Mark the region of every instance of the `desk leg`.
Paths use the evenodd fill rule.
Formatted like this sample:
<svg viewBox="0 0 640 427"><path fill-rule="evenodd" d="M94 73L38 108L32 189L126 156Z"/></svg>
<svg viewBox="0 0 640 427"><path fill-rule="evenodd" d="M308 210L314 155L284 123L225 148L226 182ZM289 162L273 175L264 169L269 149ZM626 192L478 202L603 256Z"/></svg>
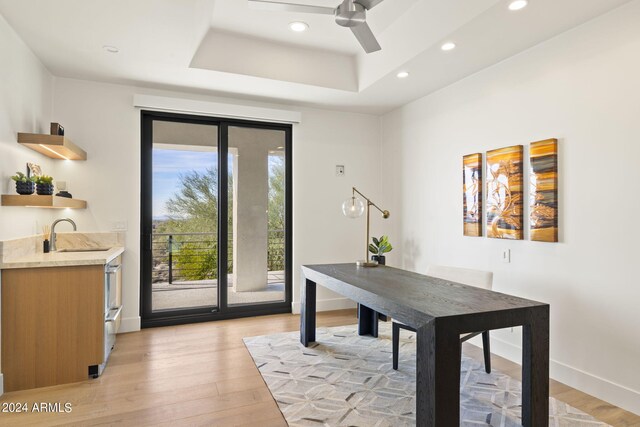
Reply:
<svg viewBox="0 0 640 427"><path fill-rule="evenodd" d="M535 308L531 323L523 326L523 361L522 376L523 380L522 387L522 424L526 427L548 426L549 416L549 307Z"/></svg>
<svg viewBox="0 0 640 427"><path fill-rule="evenodd" d="M301 287L301 302L300 325L300 342L307 348L310 342L315 342L316 324L316 283L304 278L305 282Z"/></svg>
<svg viewBox="0 0 640 427"><path fill-rule="evenodd" d="M378 313L370 308L362 304L358 304L358 335L371 335L374 337L378 337Z"/></svg>
<svg viewBox="0 0 640 427"><path fill-rule="evenodd" d="M448 334L444 332L444 328L439 328L432 322L417 329L417 362L416 401L416 427L459 427L460 417L460 384L461 348L458 334Z"/></svg>

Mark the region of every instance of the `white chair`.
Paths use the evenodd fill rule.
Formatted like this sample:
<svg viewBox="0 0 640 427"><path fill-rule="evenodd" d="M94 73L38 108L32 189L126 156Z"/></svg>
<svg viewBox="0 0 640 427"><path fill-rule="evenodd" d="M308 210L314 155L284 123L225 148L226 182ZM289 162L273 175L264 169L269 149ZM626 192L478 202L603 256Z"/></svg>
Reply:
<svg viewBox="0 0 640 427"><path fill-rule="evenodd" d="M426 271L426 275L449 281L485 289L492 290L493 273L489 272L462 268L442 266L429 266ZM489 331L484 331L465 334L460 335L460 344L477 335L482 334L484 355L485 369L487 373L491 372ZM392 330L393 352L393 369L398 370L399 346L399 341L400 329L412 330L415 333L415 329L399 322L393 321Z"/></svg>

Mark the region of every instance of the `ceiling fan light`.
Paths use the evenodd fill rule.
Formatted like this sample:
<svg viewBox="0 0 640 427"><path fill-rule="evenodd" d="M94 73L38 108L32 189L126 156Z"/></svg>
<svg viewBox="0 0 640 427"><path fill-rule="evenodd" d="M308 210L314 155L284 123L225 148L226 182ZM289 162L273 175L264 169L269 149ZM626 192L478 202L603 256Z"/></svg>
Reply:
<svg viewBox="0 0 640 427"><path fill-rule="evenodd" d="M289 24L289 27L291 31L298 32L302 32L306 31L309 27L310 26L306 23L301 21L294 21Z"/></svg>
<svg viewBox="0 0 640 427"><path fill-rule="evenodd" d="M528 1L526 0L513 0L509 5L509 10L513 11L517 11L522 9L526 7L528 5Z"/></svg>

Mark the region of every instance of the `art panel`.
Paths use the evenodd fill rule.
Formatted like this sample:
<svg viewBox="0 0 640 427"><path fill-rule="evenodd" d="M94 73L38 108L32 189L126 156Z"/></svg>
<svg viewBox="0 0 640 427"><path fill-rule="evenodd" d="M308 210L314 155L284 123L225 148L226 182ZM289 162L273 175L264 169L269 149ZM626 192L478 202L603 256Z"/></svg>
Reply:
<svg viewBox="0 0 640 427"><path fill-rule="evenodd" d="M558 242L558 162L557 139L549 139L532 143L530 147L530 220L530 236L533 241Z"/></svg>
<svg viewBox="0 0 640 427"><path fill-rule="evenodd" d="M487 237L518 240L523 240L523 145L517 145L487 152Z"/></svg>
<svg viewBox="0 0 640 427"><path fill-rule="evenodd" d="M463 231L465 236L479 237L482 236L482 207L483 203L482 196L482 153L475 153L463 157Z"/></svg>

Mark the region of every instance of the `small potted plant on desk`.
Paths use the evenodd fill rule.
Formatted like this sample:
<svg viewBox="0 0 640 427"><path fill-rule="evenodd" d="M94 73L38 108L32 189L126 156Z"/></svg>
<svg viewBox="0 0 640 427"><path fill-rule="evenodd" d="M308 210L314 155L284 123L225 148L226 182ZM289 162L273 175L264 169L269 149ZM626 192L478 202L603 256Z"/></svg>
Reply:
<svg viewBox="0 0 640 427"><path fill-rule="evenodd" d="M16 192L21 195L30 195L34 193L35 189L35 177L28 177L21 172L16 172L16 175L12 176L11 179L16 182Z"/></svg>
<svg viewBox="0 0 640 427"><path fill-rule="evenodd" d="M373 242L369 244L369 251L374 254L371 258L373 261L377 261L379 265L386 265L386 258L384 254L389 252L393 249L391 245L388 240L388 236L384 235L379 238L374 237L372 238Z"/></svg>
<svg viewBox="0 0 640 427"><path fill-rule="evenodd" d="M375 255L370 256L373 261L377 261L379 265L386 265L386 258L384 254L389 252L393 249L392 245L388 242L388 236L384 235L379 238L373 237L372 240L374 242L369 244L369 251ZM391 319L388 316L382 313L378 313L378 319L387 322Z"/></svg>
<svg viewBox="0 0 640 427"><path fill-rule="evenodd" d="M44 175L40 175L36 177L36 191L38 195L53 195L54 190L53 179L51 176Z"/></svg>

